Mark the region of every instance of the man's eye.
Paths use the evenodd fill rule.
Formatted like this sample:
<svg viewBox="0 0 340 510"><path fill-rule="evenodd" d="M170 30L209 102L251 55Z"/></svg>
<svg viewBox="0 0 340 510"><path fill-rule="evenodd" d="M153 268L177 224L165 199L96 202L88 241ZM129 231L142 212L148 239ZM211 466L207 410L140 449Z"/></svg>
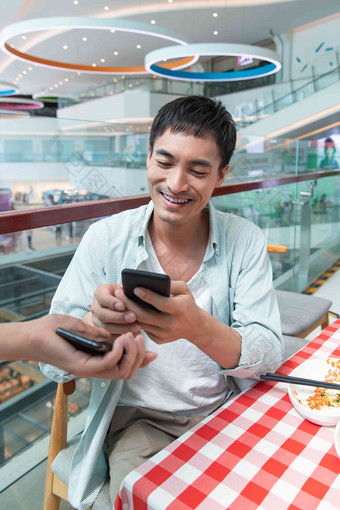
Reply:
<svg viewBox="0 0 340 510"><path fill-rule="evenodd" d="M170 163L169 163L162 161L157 160L158 165L162 167L163 168L167 168L171 166Z"/></svg>
<svg viewBox="0 0 340 510"><path fill-rule="evenodd" d="M198 170L194 170L193 168L192 172L194 175L201 176L205 176L206 174L207 173Z"/></svg>

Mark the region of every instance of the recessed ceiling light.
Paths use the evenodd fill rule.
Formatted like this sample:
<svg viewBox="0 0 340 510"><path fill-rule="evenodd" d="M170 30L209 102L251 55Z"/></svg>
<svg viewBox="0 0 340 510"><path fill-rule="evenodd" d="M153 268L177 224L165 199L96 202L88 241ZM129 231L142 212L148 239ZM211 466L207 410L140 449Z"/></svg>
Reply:
<svg viewBox="0 0 340 510"><path fill-rule="evenodd" d="M62 85L64 83L61 81L59 81L59 84Z"/></svg>
<svg viewBox="0 0 340 510"><path fill-rule="evenodd" d="M213 33L214 35L218 35L219 32L215 30Z"/></svg>
<svg viewBox="0 0 340 510"><path fill-rule="evenodd" d="M96 67L96 63L92 63L92 67Z"/></svg>
<svg viewBox="0 0 340 510"><path fill-rule="evenodd" d="M81 73L79 72L77 72L77 74L79 77Z"/></svg>
<svg viewBox="0 0 340 510"><path fill-rule="evenodd" d="M139 45L138 43L136 46L137 49L140 49L141 47L140 43Z"/></svg>
<svg viewBox="0 0 340 510"><path fill-rule="evenodd" d="M163 61L166 62L167 60L167 58L163 58Z"/></svg>
<svg viewBox="0 0 340 510"><path fill-rule="evenodd" d="M111 29L111 33L115 33L115 29Z"/></svg>
<svg viewBox="0 0 340 510"><path fill-rule="evenodd" d="M82 37L82 39L85 43L87 41L87 37Z"/></svg>
<svg viewBox="0 0 340 510"><path fill-rule="evenodd" d="M101 61L103 63L106 61L104 60L106 59L102 58Z"/></svg>
<svg viewBox="0 0 340 510"><path fill-rule="evenodd" d="M69 81L68 78L65 78L64 81L67 82Z"/></svg>
<svg viewBox="0 0 340 510"><path fill-rule="evenodd" d="M168 3L173 3L173 0L168 0Z"/></svg>
<svg viewBox="0 0 340 510"><path fill-rule="evenodd" d="M28 67L28 70L31 71L32 71L32 67Z"/></svg>
<svg viewBox="0 0 340 510"><path fill-rule="evenodd" d="M22 35L21 38L21 39L26 40L26 35Z"/></svg>
<svg viewBox="0 0 340 510"><path fill-rule="evenodd" d="M15 49L15 45L13 44L12 43L11 48Z"/></svg>
<svg viewBox="0 0 340 510"><path fill-rule="evenodd" d="M156 21L154 19L149 22L152 24L156 24Z"/></svg>
<svg viewBox="0 0 340 510"><path fill-rule="evenodd" d="M109 6L105 6L104 9L104 10L108 11L109 10Z"/></svg>
<svg viewBox="0 0 340 510"><path fill-rule="evenodd" d="M78 5L79 3L79 1L78 0L74 0L73 3L74 5Z"/></svg>
<svg viewBox="0 0 340 510"><path fill-rule="evenodd" d="M22 78L22 74L19 74L18 77L21 78Z"/></svg>
<svg viewBox="0 0 340 510"><path fill-rule="evenodd" d="M114 51L114 55L117 56L119 54L118 51Z"/></svg>
<svg viewBox="0 0 340 510"><path fill-rule="evenodd" d="M53 90L53 86L51 86L50 85L49 90Z"/></svg>
<svg viewBox="0 0 340 510"><path fill-rule="evenodd" d="M63 49L66 50L68 49L68 46L67 45L63 45Z"/></svg>
<svg viewBox="0 0 340 510"><path fill-rule="evenodd" d="M213 13L213 17L218 17L218 13L214 12L216 13Z"/></svg>
<svg viewBox="0 0 340 510"><path fill-rule="evenodd" d="M56 84L55 83L54 88L58 88L58 84Z"/></svg>

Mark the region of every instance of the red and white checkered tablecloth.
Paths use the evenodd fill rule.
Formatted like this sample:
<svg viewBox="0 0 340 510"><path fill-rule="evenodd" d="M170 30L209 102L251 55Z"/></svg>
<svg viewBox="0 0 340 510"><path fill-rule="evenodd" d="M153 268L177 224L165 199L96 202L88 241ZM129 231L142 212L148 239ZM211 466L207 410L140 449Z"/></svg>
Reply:
<svg viewBox="0 0 340 510"><path fill-rule="evenodd" d="M270 382L261 382L225 405L131 473L123 481L115 506L115 510L164 510L190 510L262 509L267 510L293 509L311 510L317 508L323 510L340 509L340 462L334 446L334 427L322 427L303 419L292 406L283 384ZM340 357L340 319L322 331L319 336L281 366L278 372L288 374L298 365L307 359L315 357Z"/></svg>

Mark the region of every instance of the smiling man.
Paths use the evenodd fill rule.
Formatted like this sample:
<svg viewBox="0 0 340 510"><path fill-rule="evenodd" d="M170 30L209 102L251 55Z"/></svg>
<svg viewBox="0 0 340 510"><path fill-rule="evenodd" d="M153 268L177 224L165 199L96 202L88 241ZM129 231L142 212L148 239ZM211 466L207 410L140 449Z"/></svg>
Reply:
<svg viewBox="0 0 340 510"><path fill-rule="evenodd" d="M222 184L236 143L236 130L232 118L221 103L204 97L192 96L177 99L162 107L155 118L151 129L147 170L151 200L147 206L112 216L93 225L83 239L57 291L51 308L80 317L86 316L95 326L107 328L113 338L125 332L142 333L146 350L156 352L158 357L129 380L107 384L94 379L87 425L73 458L69 486L70 503L76 508L85 509L95 501L93 508L100 507L98 494L104 482L108 465L110 481L110 496L113 503L125 475L219 407L233 394L248 387L263 373L274 370L281 364L283 351L279 314L272 283L272 275L264 237L259 228L240 217L216 211L210 201L214 188ZM120 282L123 267L169 274L171 278L171 298L163 297L145 289L136 289L135 293L143 300L155 306L160 312L142 308L125 297ZM45 365L44 372L56 381L68 380L72 375Z"/></svg>

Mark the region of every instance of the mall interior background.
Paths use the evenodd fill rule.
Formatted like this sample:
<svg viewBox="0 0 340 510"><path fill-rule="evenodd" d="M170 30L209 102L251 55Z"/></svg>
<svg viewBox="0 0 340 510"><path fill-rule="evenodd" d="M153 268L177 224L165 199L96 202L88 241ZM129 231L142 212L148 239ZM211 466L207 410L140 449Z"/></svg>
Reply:
<svg viewBox="0 0 340 510"><path fill-rule="evenodd" d="M200 94L220 99L234 117L238 131L237 147L224 185L254 184L249 188L215 197L213 201L220 210L243 216L259 225L270 244L279 245L283 250L270 253L275 288L306 293L319 277L336 265L340 257L340 131L340 12L338 0L288 0L207 1L167 0L149 2L105 0L46 0L1 0L0 30L0 213L46 209L52 206L147 194L146 162L150 124L159 107L174 98L185 95ZM45 379L34 364L29 362L4 363L0 367L0 497L9 508L30 508L29 485L34 482L42 493L55 384ZM57 222L40 228L15 231L0 230L0 322L29 320L47 313L54 292L84 232L98 218L89 216L81 221ZM278 54L282 67L277 73L253 79L228 81L179 80L161 77L147 72L132 74L122 71L133 66L144 66L144 57L150 52L174 43L136 31L119 30L117 20L132 24L144 23L160 33L175 33L186 43L247 44L274 51ZM263 61L240 56L212 55L199 58L187 71L221 73L262 67ZM69 403L73 435L81 430L89 394L89 381L81 380ZM66 63L70 68L41 65L39 59ZM120 67L120 73L95 72L103 65ZM7 46L34 58L30 61L5 51ZM91 20L106 20L107 30L101 30ZM333 311L340 313L340 298L337 294ZM79 71L78 65L92 67L92 72ZM336 289L337 285L328 285L327 296ZM22 503L21 491L27 491L27 501Z"/></svg>

